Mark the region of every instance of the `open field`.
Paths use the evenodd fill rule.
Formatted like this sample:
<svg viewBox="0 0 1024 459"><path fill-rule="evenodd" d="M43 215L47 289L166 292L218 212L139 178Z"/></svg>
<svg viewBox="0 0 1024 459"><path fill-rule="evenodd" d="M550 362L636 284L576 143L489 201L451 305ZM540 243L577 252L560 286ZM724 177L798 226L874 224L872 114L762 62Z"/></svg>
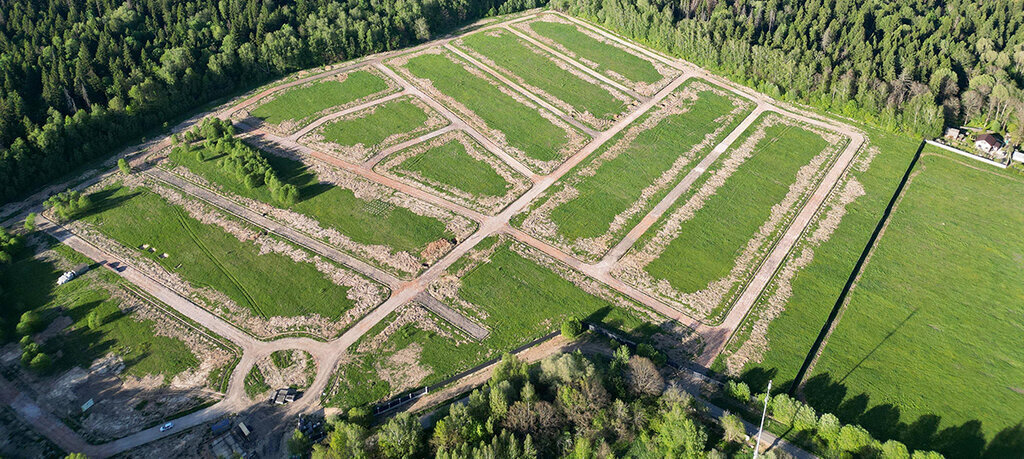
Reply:
<svg viewBox="0 0 1024 459"><path fill-rule="evenodd" d="M480 244L480 248L453 265L448 274L431 286L432 294L488 328L491 333L481 341L473 341L421 306L406 308L380 323L357 343L351 360L344 362L335 376L335 385L328 398L333 406L352 406L375 402L421 386L433 384L482 362L557 330L564 320L573 317L600 324L641 341L648 340L659 343L675 338L680 348L691 336L678 336L659 326L662 319L602 285L564 267L523 245L500 238L490 238Z"/></svg>
<svg viewBox="0 0 1024 459"><path fill-rule="evenodd" d="M210 393L203 390L219 391L221 381L216 377L233 359L232 352L188 327L127 286L114 273L95 265L83 275L63 285L56 285L57 278L64 272L83 265L90 266L90 260L44 235L31 235L36 254L27 254L3 270L2 287L4 294L4 324L12 324L5 336L14 341L18 340L13 327L22 311L34 311L40 314L44 328L31 335L53 362L49 373L36 374L18 366L17 361L4 363L4 375L32 383L44 406L68 420L69 426L92 440L105 441L135 432L141 427L184 409L189 409L211 400ZM99 394L103 395L87 413L82 413L79 406Z"/></svg>
<svg viewBox="0 0 1024 459"><path fill-rule="evenodd" d="M505 147L508 153L532 169L543 173L551 171L567 157L582 146L588 137L573 127L477 69L455 57L451 52L435 47L422 52L400 57L389 61L389 65L402 73L421 87L430 95L463 117L466 122L486 135L500 146Z"/></svg>
<svg viewBox="0 0 1024 459"><path fill-rule="evenodd" d="M507 30L499 28L472 34L455 41L456 45L469 52L475 58L566 112L594 128L601 129L608 127L618 115L624 111L633 100L628 96L586 74L529 43Z"/></svg>
<svg viewBox="0 0 1024 459"><path fill-rule="evenodd" d="M300 141L315 148L334 153L343 159L355 162L364 161L374 154L388 147L414 138L420 135L444 126L449 122L432 110L423 101L411 96L396 99L329 121L302 137Z"/></svg>
<svg viewBox="0 0 1024 459"><path fill-rule="evenodd" d="M452 131L395 153L378 164L374 169L383 174L435 193L464 206L490 214L497 213L530 187L531 182L487 150L463 131Z"/></svg>
<svg viewBox="0 0 1024 459"><path fill-rule="evenodd" d="M283 318L274 322L287 322L293 317L297 323L330 321L332 326L317 327L313 324L302 324L316 328L339 330L338 323L350 323L368 309L380 301L385 289L344 268L310 257L307 253L211 212L203 213L202 206L184 201L176 205L148 189L111 186L95 193L96 210L82 220L122 245L137 257L154 262L171 275L178 276L197 293L219 306L220 312L248 312L247 316L265 319Z"/></svg>
<svg viewBox="0 0 1024 459"><path fill-rule="evenodd" d="M635 122L594 154L591 159L578 166L537 201L534 208L524 219L522 228L585 260L596 261L657 204L679 180L734 129L752 108L749 103L701 81L692 81L674 92L661 107Z"/></svg>
<svg viewBox="0 0 1024 459"><path fill-rule="evenodd" d="M738 140L704 175L705 181L694 186L634 247L621 261L614 275L655 295L680 305L701 317L716 318L727 306L797 210L800 204L820 179L826 166L844 144L840 136L796 125L773 114L767 114Z"/></svg>
<svg viewBox="0 0 1024 459"><path fill-rule="evenodd" d="M286 207L272 196L267 186L248 188L235 174L218 165L219 157L210 153L203 162L194 154L179 150L168 155L172 163L183 166L200 180L210 183L231 194L257 201L271 208L281 208L287 211L280 219L291 221L306 219L305 225L313 235L386 270L404 274L413 274L422 269L421 263L434 261L450 248L447 240L465 236L466 230L453 231L448 224L455 221L466 227L467 222L454 218L447 223L439 217L446 213L352 174L323 165L310 165L293 158L260 152L284 183L295 185L299 190L299 201Z"/></svg>
<svg viewBox="0 0 1024 459"><path fill-rule="evenodd" d="M376 71L359 70L287 89L279 93L272 94L258 104L248 115L274 127L281 132L293 132L320 116L366 98L380 96L393 91L395 86Z"/></svg>
<svg viewBox="0 0 1024 459"><path fill-rule="evenodd" d="M920 141L907 137L868 131L870 143L860 156L844 182L830 199L804 239L797 245L783 269L761 297L733 339L723 360L716 364L716 369L742 378L756 391L763 391L769 379L774 379L773 387L786 391L800 368L876 225L918 147Z"/></svg>
<svg viewBox="0 0 1024 459"><path fill-rule="evenodd" d="M651 95L663 86L669 78L678 75L678 70L672 69L659 62L649 60L638 53L599 35L580 27L557 15L551 14L543 14L534 19L516 23L511 27L523 32L609 78L626 86L641 94Z"/></svg>
<svg viewBox="0 0 1024 459"><path fill-rule="evenodd" d="M895 437L912 447L935 448L951 457L981 457L985 444L1003 430L1012 439L1024 420L1024 369L1019 340L1024 323L1019 307L1024 291L1019 280L1024 274L1024 244L1018 234L1024 220L1024 207L1019 201L1002 198L1024 194L1024 181L1019 175L982 166L926 146L917 168L861 275L803 391L812 405L836 413L842 419L859 422L882 438ZM951 382L963 390L940 390Z"/></svg>

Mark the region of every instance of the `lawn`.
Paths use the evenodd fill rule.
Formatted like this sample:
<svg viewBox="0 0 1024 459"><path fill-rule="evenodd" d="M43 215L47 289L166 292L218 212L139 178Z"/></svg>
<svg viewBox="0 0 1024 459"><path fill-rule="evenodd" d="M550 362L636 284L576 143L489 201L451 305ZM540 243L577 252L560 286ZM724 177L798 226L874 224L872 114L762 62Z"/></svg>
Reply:
<svg viewBox="0 0 1024 459"><path fill-rule="evenodd" d="M1024 194L1024 177L1008 171L1000 171L928 147L867 264L832 335L824 348L804 391L812 405L834 412L844 420L858 422L882 438L896 437L912 447L936 449L950 457L981 457L986 443L997 437L1002 454L1008 454L1024 442L1024 358L1021 353L1021 331L1024 327L1020 306L1024 301L1024 242L1019 235L1024 222L1024 202L1010 198Z"/></svg>
<svg viewBox="0 0 1024 459"><path fill-rule="evenodd" d="M429 180L447 185L473 195L484 196L502 196L509 190L510 184L489 165L484 161L474 158L467 153L466 148L458 138L454 138L437 147L431 148L406 160L400 164L397 168L413 172ZM483 151L483 147L474 142L474 147L479 151Z"/></svg>
<svg viewBox="0 0 1024 459"><path fill-rule="evenodd" d="M551 22L541 19L527 23L529 27L537 34L552 40L563 46L582 60L589 61L595 70L609 76L616 74L634 82L652 84L660 81L663 77L651 62L623 49L596 39L581 31L576 25L556 22Z"/></svg>
<svg viewBox="0 0 1024 459"><path fill-rule="evenodd" d="M782 391L788 390L856 263L921 141L912 138L868 130L869 148L879 148L867 170L851 169L849 173L863 186L865 194L846 206L846 213L827 241L811 246L814 251L814 259L793 277L790 286L791 293L782 312L771 322L766 335L768 346L760 363L750 362L743 367L742 377L756 391L763 391L769 379L774 379L774 387ZM730 344L730 350L736 350L749 335L753 322L757 321L770 296L779 286L773 281L759 300ZM809 243L804 238L793 250L793 254L800 254ZM817 230L818 225L813 222L808 234Z"/></svg>
<svg viewBox="0 0 1024 459"><path fill-rule="evenodd" d="M300 161L260 152L266 158L283 182L293 184L299 188L300 198L297 203L286 208L310 216L322 225L336 230L359 244L388 246L396 251L405 251L417 256L426 245L441 238L451 238L443 222L437 219L419 215L406 208L376 201L369 201L358 198L352 190L320 182L312 171ZM210 155L205 161L199 161L196 155L177 151L168 155L172 162L185 166L193 172L237 195L278 206L282 204L274 199L265 185L254 189L249 188L232 173L220 167L217 163L218 157Z"/></svg>
<svg viewBox="0 0 1024 459"><path fill-rule="evenodd" d="M615 96L601 85L590 82L558 66L550 54L536 52L520 38L510 32L497 29L465 36L462 43L468 48L479 53L489 59L509 76L517 77L528 85L539 88L548 94L581 112L586 112L601 120L610 120L626 109L626 104Z"/></svg>
<svg viewBox="0 0 1024 459"><path fill-rule="evenodd" d="M633 213L625 223L619 221L617 230L612 232L612 240L617 240L632 227L671 190L672 185L676 183L739 124L745 114L732 117L720 131L714 133L720 126L715 121L735 108L730 98L703 90L695 102L680 102L690 108L687 112L667 116L650 128L640 132L630 143L621 133L599 150L592 160L577 167L576 173L563 180L563 186L571 186L579 192L578 197L554 207L550 214L551 220L557 225L559 234L571 244L580 239L593 238L604 235L611 230L611 226L618 216L640 200L645 189L649 187L683 155L705 140L713 132L713 140L694 153L689 163L680 171L671 185L665 186L647 198L641 209ZM581 169L591 169L593 161L605 161L598 156L614 146L623 150L614 158L601 163L593 174L580 174ZM634 123L631 129L638 129L650 115ZM556 186L547 193L549 197L563 188ZM588 254L591 259L597 254Z"/></svg>
<svg viewBox="0 0 1024 459"><path fill-rule="evenodd" d="M171 204L155 193L141 189L132 190L115 186L95 193L96 210L83 219L108 236L131 248L149 244L156 252L141 251L143 255L197 287L209 287L226 295L240 306L250 308L254 314L265 318L302 316L314 313L335 320L354 305L347 295L349 287L337 285L310 263L301 263L276 253L260 254L260 248L254 243L241 241L217 226L202 223L190 217L182 208ZM169 254L167 258L159 257L163 253Z"/></svg>
<svg viewBox="0 0 1024 459"><path fill-rule="evenodd" d="M427 112L404 97L379 105L360 113L358 117L343 119L326 123L319 131L325 141L334 143L341 146L349 146L362 145L368 148L376 146L393 136L400 136L415 131L424 126L428 118Z"/></svg>
<svg viewBox="0 0 1024 459"><path fill-rule="evenodd" d="M758 142L754 151L692 217L683 222L680 229L658 258L644 268L653 278L667 280L673 288L684 293L692 293L707 288L711 282L726 277L735 266L737 258L768 219L773 206L781 202L795 180L798 171L828 146L818 134L800 128L784 125L767 127L765 138ZM744 143L740 138L729 150L734 150ZM682 199L675 206L679 206L686 201ZM731 152L726 152L722 158L727 158Z"/></svg>
<svg viewBox="0 0 1024 459"><path fill-rule="evenodd" d="M273 125L290 122L298 126L313 121L313 117L333 107L346 104L387 90L390 86L384 79L368 71L361 70L348 73L343 82L332 79L324 79L287 89L274 95L272 99L251 110L251 116Z"/></svg>
<svg viewBox="0 0 1024 459"><path fill-rule="evenodd" d="M75 366L87 368L96 360L112 352L121 356L125 364L125 374L138 377L149 375L162 375L166 384L179 373L196 368L199 362L186 344L177 339L156 334L153 321L147 320L140 321L130 313L121 312L120 301L113 297L110 288L119 284L120 278L111 272L95 266L86 274L64 285L56 286L56 280L66 269L81 264L91 264L92 261L47 237L46 243L56 257L63 259L63 268L53 261L27 255L3 269L0 279L4 300L1 304L3 332L8 341L17 341L14 327L22 313L30 310L38 312L47 324L60 315L67 315L72 321L68 332L49 339L42 348L53 357L59 350L61 357L54 359L54 369L59 372ZM88 328L88 316L94 312L104 319L97 329Z"/></svg>
<svg viewBox="0 0 1024 459"><path fill-rule="evenodd" d="M570 134L566 128L560 127L545 117L536 108L519 101L499 89L496 82L470 73L463 65L452 61L447 55L425 54L411 58L404 66L415 77L429 80L438 91L449 96L475 114L490 128L499 131L503 134L505 142L526 157L541 162L550 162L558 160L567 155L563 150L568 146ZM534 169L544 173L536 165L532 165ZM577 136L582 134L572 132Z"/></svg>

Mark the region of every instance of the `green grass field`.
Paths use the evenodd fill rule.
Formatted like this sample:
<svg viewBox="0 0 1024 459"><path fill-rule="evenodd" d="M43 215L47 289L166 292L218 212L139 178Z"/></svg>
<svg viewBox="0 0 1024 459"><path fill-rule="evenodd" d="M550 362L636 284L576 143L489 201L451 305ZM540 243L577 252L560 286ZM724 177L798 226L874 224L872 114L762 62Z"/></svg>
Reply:
<svg viewBox="0 0 1024 459"><path fill-rule="evenodd" d="M796 177L797 171L828 146L819 135L803 129L784 125L768 127L766 136L758 143L752 156L745 161L739 167L693 217L683 223L677 236L659 257L646 266L646 271L656 279L665 279L676 289L685 293L691 293L708 287L709 283L726 276L736 263L736 258L768 218L772 207L783 199ZM743 143L742 137L731 147L732 151ZM682 205L686 200L680 200L675 206ZM662 220L672 213L671 209Z"/></svg>
<svg viewBox="0 0 1024 459"><path fill-rule="evenodd" d="M405 208L383 203L376 203L357 198L351 190L320 182L312 171L299 161L261 152L284 182L296 185L300 191L300 201L288 208L296 212L310 216L326 227L333 228L360 244L385 245L397 251L407 251L416 256L427 244L438 239L450 237L443 221L419 215ZM179 152L169 155L172 162L185 166L195 173L235 194L279 206L279 202L273 198L266 186L250 189L232 173L220 167L217 163L218 157L212 156L201 162L195 155Z"/></svg>
<svg viewBox="0 0 1024 459"><path fill-rule="evenodd" d="M612 72L632 81L642 83L655 83L663 78L652 63L631 53L609 44L604 43L584 33L575 25L538 20L529 23L529 27L538 34L554 41L563 46L581 58L597 64L595 70L605 74Z"/></svg>
<svg viewBox="0 0 1024 459"><path fill-rule="evenodd" d="M266 383L262 372L257 365L254 365L244 379L244 388L247 395L251 398L255 398L268 391L272 388Z"/></svg>
<svg viewBox="0 0 1024 459"><path fill-rule="evenodd" d="M841 418L857 421L882 438L895 437L913 447L936 449L950 457L1007 457L982 448L1002 431L994 451L1017 451L1024 439L1024 356L1021 352L1021 334L1024 324L1020 306L1024 301L1024 242L1019 235L1024 223L1024 203L1014 198L1024 194L1024 177L982 165L928 147L861 276L838 323L818 361L804 391L812 405L838 413Z"/></svg>
<svg viewBox="0 0 1024 459"><path fill-rule="evenodd" d="M526 106L503 92L486 80L472 74L461 65L453 62L443 55L426 54L410 59L405 66L416 77L430 80L432 85L440 91L464 105L478 116L491 128L502 132L509 145L522 151L527 157L542 161L550 161L558 159L562 154L561 150L568 144L568 135L564 130L542 116L536 109Z"/></svg>
<svg viewBox="0 0 1024 459"><path fill-rule="evenodd" d="M454 341L410 324L404 326L388 339L383 351L360 357L354 364L343 365L335 376L337 391L329 398L331 406L353 406L380 401L391 393L390 385L381 379L374 364L380 364L395 353L415 343L422 349L418 362L432 371L418 386L434 384L485 361L511 350L558 329L563 321L571 317L585 319L642 339L650 336L657 328L646 322L635 312L625 310L589 293L545 267L514 252L507 243L491 237L480 245L502 244L497 251L463 277L459 297L480 307L489 316L485 319L476 318L490 330L490 334L481 342L468 341L457 345ZM388 324L385 320L368 333L367 337L374 337ZM464 265L464 261L451 267L450 272ZM435 318L442 327L450 327L447 323Z"/></svg>
<svg viewBox="0 0 1024 459"><path fill-rule="evenodd" d="M414 172L427 179L448 185L471 194L479 196L502 196L507 192L511 185L488 164L469 155L461 142L454 138L439 146L431 149L407 159L399 165L399 169ZM477 145L477 151L484 151L484 147Z"/></svg>
<svg viewBox="0 0 1024 459"><path fill-rule="evenodd" d="M615 217L639 200L644 189L661 176L682 154L704 140L705 136L719 127L714 121L732 110L734 105L728 98L709 92L703 92L686 113L670 115L648 130L644 131L615 158L602 164L593 176L579 177L570 175L569 181L580 181L573 186L580 192L578 197L553 209L551 213L551 220L558 225L559 233L570 241L600 236L607 233ZM691 169L741 121L745 115L740 113L707 147L702 149L678 176L677 182ZM650 198L643 210L632 217L616 235L616 239L631 228L672 189L666 187ZM593 155L594 159L622 138L621 133ZM558 191L557 187L547 193L548 197ZM583 163L577 169L587 167L587 163ZM633 124L643 123L645 117Z"/></svg>
<svg viewBox="0 0 1024 459"><path fill-rule="evenodd" d="M588 82L557 65L550 55L536 53L523 43L520 38L507 31L489 31L466 36L463 40L465 46L485 56L498 66L520 78L527 84L539 88L554 97L565 102L580 112L588 112L600 119L609 120L626 109L626 105L601 86ZM500 37L491 35L500 32Z"/></svg>
<svg viewBox="0 0 1024 459"><path fill-rule="evenodd" d="M240 306L252 309L253 313L265 317L290 317L315 313L335 320L354 305L347 297L348 287L336 285L311 264L294 262L290 258L274 253L260 254L257 244L241 241L216 226L203 224L187 215L183 209L169 203L153 192L112 187L93 194L97 209L84 219L108 236L133 249L147 243L156 249L155 253L144 252L144 256L158 263L170 272L176 273L196 287L210 287L226 295ZM160 253L169 253L169 258L160 258Z"/></svg>
<svg viewBox="0 0 1024 459"><path fill-rule="evenodd" d="M421 108L415 105L407 99L395 99L374 108L372 113L368 113L364 116L345 120L332 121L323 126L320 132L326 141L343 146L352 146L361 144L367 147L372 147L381 143L393 135L412 132L424 125L428 118L427 113Z"/></svg>
<svg viewBox="0 0 1024 459"><path fill-rule="evenodd" d="M918 147L919 140L868 130L869 147L877 147L879 151L866 171L851 169L850 173L864 188L865 194L847 206L845 215L828 240L815 248L813 261L795 275L791 282L792 293L782 313L770 323L767 335L769 345L761 363L748 363L743 370L743 379L756 391L763 391L769 379L774 379L773 387L783 391L788 389L827 318L849 275ZM749 335L749 328L758 317L758 311L764 308L769 295L765 294L760 298L730 346L734 351ZM806 243L802 241L792 251L798 255ZM769 284L768 292L775 291L775 284ZM809 228L809 233L817 230L815 225ZM717 366L720 371L725 367Z"/></svg>
<svg viewBox="0 0 1024 459"><path fill-rule="evenodd" d="M277 95L271 100L258 106L251 111L252 116L274 125L289 121L302 125L310 121L312 117L332 107L349 103L374 94L380 93L388 89L388 83L378 76L366 71L354 71L349 73L344 81L328 80L317 81L310 84L287 89Z"/></svg>
<svg viewBox="0 0 1024 459"><path fill-rule="evenodd" d="M120 278L111 272L95 266L85 275L63 285L56 285L56 280L65 271L54 262L26 255L5 268L1 268L0 285L4 293L4 301L0 303L3 331L7 341L18 341L15 326L21 314L30 310L38 312L47 324L60 315L67 315L72 321L68 332L49 339L42 348L53 358L59 350L62 356L54 359L54 369L59 372L75 366L87 368L97 359L112 352L121 356L125 364L125 374L138 377L161 374L166 382L183 371L195 369L199 362L184 342L174 338L157 335L151 320L138 321L132 314L122 312L117 299L112 297L108 286L120 285ZM92 264L89 259L47 237L47 245L71 267L80 264ZM95 329L88 328L88 316L94 312L103 318L102 325Z"/></svg>

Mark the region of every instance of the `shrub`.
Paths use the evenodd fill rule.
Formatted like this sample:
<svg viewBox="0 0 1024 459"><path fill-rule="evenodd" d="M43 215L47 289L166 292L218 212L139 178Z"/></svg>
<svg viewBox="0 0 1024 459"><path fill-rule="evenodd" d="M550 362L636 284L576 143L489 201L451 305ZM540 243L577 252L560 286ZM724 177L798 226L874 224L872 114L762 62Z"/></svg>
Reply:
<svg viewBox="0 0 1024 459"><path fill-rule="evenodd" d="M117 162L117 165L119 169L123 174L128 175L131 173L131 169L125 158L119 158Z"/></svg>
<svg viewBox="0 0 1024 459"><path fill-rule="evenodd" d="M667 360L666 356L661 352L656 349L649 343L642 343L637 346L637 355L648 358L658 366L663 366L666 364Z"/></svg>
<svg viewBox="0 0 1024 459"><path fill-rule="evenodd" d="M21 335L29 335L38 331L42 328L43 325L41 316L36 311L27 311L21 315L20 321L16 326L16 331Z"/></svg>
<svg viewBox="0 0 1024 459"><path fill-rule="evenodd" d="M566 338L572 340L576 339L582 332L582 323L578 319L574 318L570 318L562 323L561 328L561 335Z"/></svg>
<svg viewBox="0 0 1024 459"><path fill-rule="evenodd" d="M726 384L725 388L728 396L745 404L750 402L751 393L748 385L743 382L738 382L730 380Z"/></svg>
<svg viewBox="0 0 1024 459"><path fill-rule="evenodd" d="M33 212L28 214L24 222L24 228L29 231L35 230L35 225L36 213Z"/></svg>
<svg viewBox="0 0 1024 459"><path fill-rule="evenodd" d="M45 209L52 209L57 216L63 220L70 220L90 209L92 205L91 198L87 195L82 194L80 191L73 191L69 190L60 193L49 198L44 202Z"/></svg>
<svg viewBox="0 0 1024 459"><path fill-rule="evenodd" d="M33 357L30 362L29 367L32 371L42 374L48 372L51 367L52 363L50 357L46 354L40 352Z"/></svg>

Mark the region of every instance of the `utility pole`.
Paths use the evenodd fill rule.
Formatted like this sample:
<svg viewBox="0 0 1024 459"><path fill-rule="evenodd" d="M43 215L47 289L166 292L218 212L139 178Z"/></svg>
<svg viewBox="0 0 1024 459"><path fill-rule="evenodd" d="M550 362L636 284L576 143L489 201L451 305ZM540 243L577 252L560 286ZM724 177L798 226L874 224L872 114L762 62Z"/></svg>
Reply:
<svg viewBox="0 0 1024 459"><path fill-rule="evenodd" d="M770 379L768 386L765 396L764 403L764 407L761 420L761 423L758 431L756 445L753 456L753 459L757 459L760 450L761 434L764 426L764 422L766 417L767 407L770 395L772 381Z"/></svg>

